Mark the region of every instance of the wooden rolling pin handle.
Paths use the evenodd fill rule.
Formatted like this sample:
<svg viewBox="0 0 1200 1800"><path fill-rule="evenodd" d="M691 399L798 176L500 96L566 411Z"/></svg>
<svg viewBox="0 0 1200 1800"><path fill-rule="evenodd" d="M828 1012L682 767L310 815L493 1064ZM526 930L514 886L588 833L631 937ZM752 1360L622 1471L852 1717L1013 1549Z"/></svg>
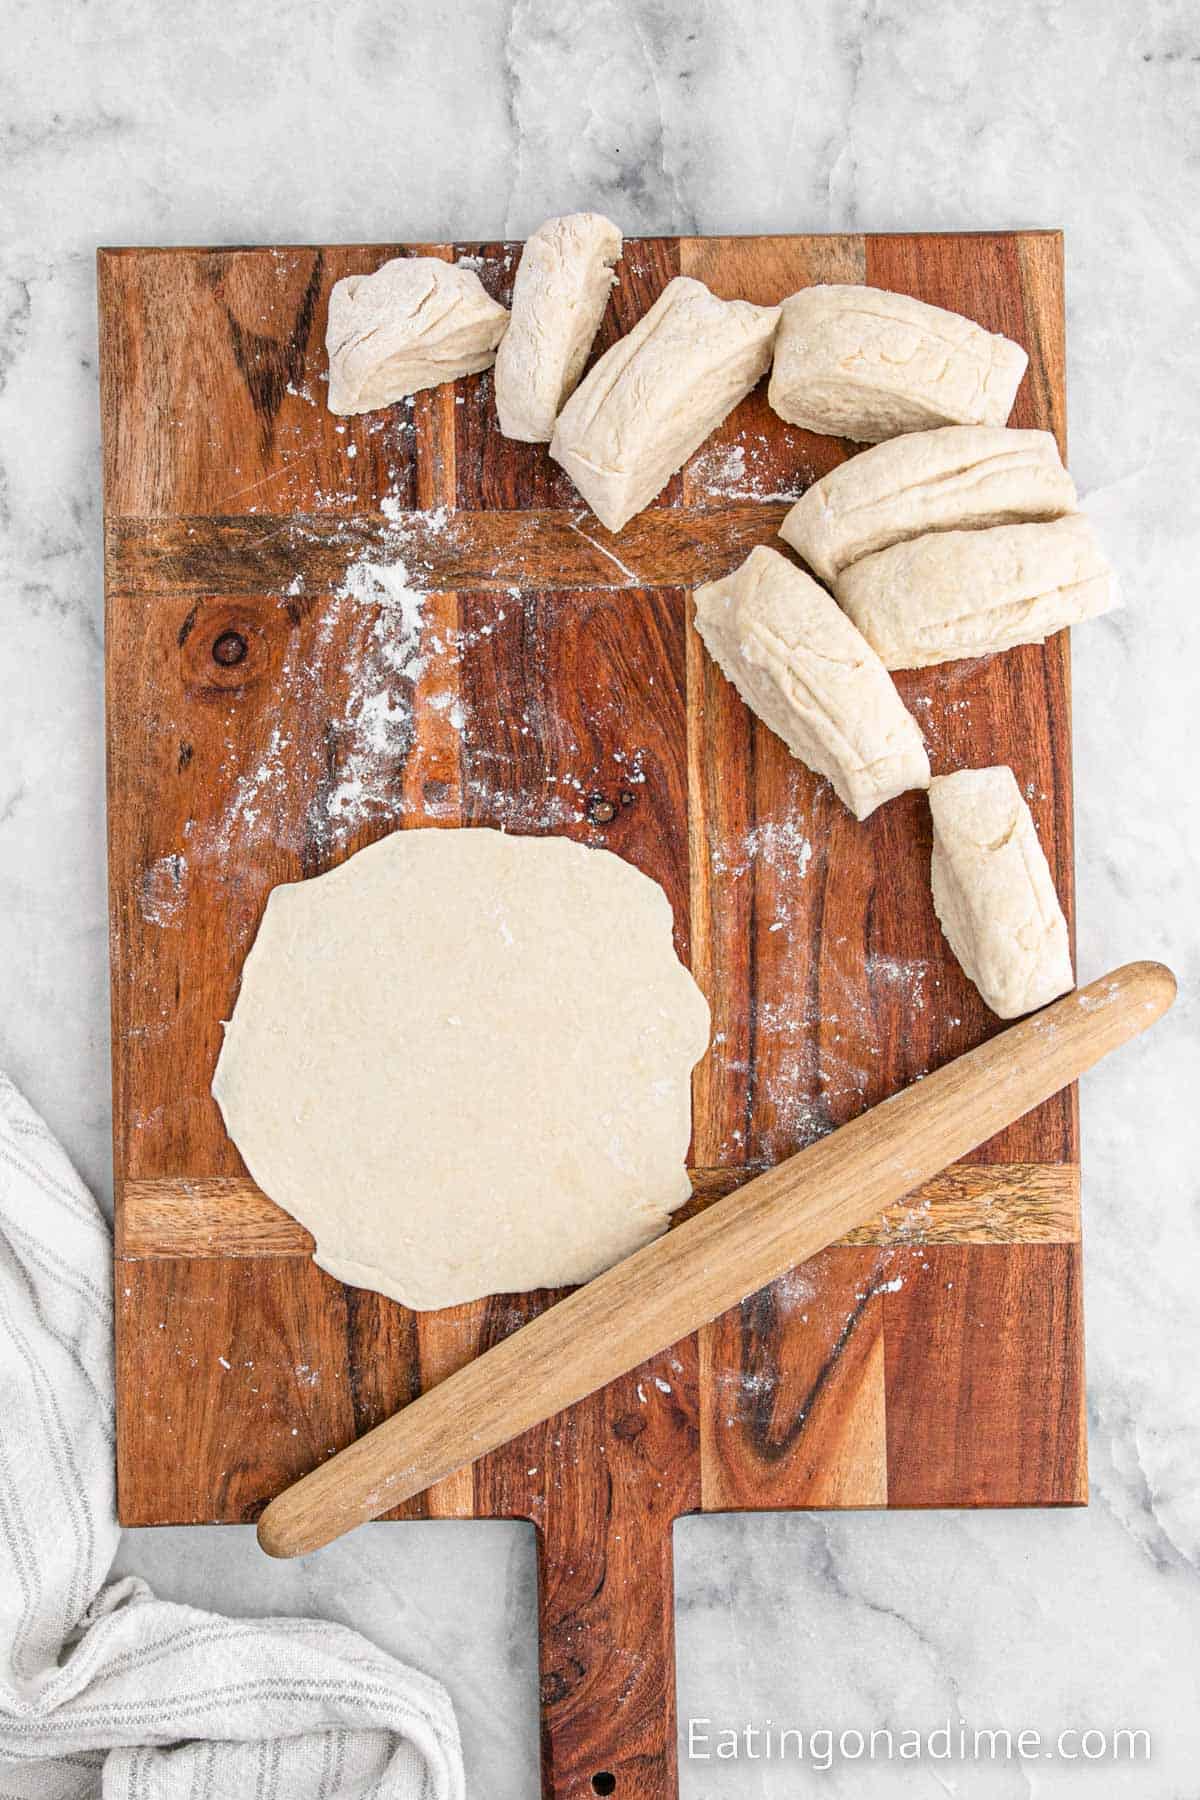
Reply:
<svg viewBox="0 0 1200 1800"><path fill-rule="evenodd" d="M305 1477L268 1506L258 1525L259 1543L271 1556L306 1554L391 1508L641 1364L897 1201L1066 1085L1160 1017L1175 999L1176 980L1162 964L1128 964L1003 1032L764 1174L577 1290Z"/></svg>

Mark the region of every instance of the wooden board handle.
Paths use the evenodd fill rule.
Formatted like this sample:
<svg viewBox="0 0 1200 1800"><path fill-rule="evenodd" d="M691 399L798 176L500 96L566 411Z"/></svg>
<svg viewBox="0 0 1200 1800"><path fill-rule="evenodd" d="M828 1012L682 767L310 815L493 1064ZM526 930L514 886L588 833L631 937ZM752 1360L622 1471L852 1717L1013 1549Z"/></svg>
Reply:
<svg viewBox="0 0 1200 1800"><path fill-rule="evenodd" d="M1176 979L1162 964L1132 962L1011 1027L758 1178L582 1287L302 1479L268 1506L257 1527L260 1546L274 1557L305 1554L386 1511L622 1375L874 1216L1062 1088L1160 1017L1175 999Z"/></svg>
<svg viewBox="0 0 1200 1800"><path fill-rule="evenodd" d="M648 1500L644 1482L635 1481L624 1496L614 1496L605 1477L604 1458L598 1458L586 1481L590 1492L581 1504L551 1504L537 1533L542 1791L545 1800L594 1800L597 1793L611 1792L617 1800L676 1800L678 1793L672 1522Z"/></svg>

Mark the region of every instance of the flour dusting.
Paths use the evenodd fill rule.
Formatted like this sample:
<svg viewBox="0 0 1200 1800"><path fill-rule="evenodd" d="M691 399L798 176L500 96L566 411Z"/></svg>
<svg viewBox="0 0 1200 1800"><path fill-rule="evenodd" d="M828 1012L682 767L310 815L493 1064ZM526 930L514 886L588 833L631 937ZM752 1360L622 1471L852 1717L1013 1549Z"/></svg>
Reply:
<svg viewBox="0 0 1200 1800"><path fill-rule="evenodd" d="M394 773L412 747L416 736L415 689L429 667L430 653L425 647L427 593L415 583L406 553L412 536L397 495L388 493L380 505L387 524L381 554L367 555L349 563L324 628L328 637L343 622L346 607L374 614L373 624L345 669L351 684L344 710L332 727L340 751L338 779L326 795L323 811L327 822L350 830L381 812L395 810ZM466 720L453 693L431 700L457 731ZM429 513L425 528L436 532L445 528L447 509ZM444 648L438 640L431 650Z"/></svg>
<svg viewBox="0 0 1200 1800"><path fill-rule="evenodd" d="M867 989L890 988L897 990L906 1010L923 1011L926 1004L926 985L931 973L930 964L925 959L909 959L873 954L866 961Z"/></svg>
<svg viewBox="0 0 1200 1800"><path fill-rule="evenodd" d="M160 928L172 927L178 923L183 909L188 871L187 857L180 853L172 853L160 858L146 869L142 876L138 899L139 910L143 919Z"/></svg>
<svg viewBox="0 0 1200 1800"><path fill-rule="evenodd" d="M272 790L278 792L283 784L285 773L283 757L291 741L280 724L273 727L264 753L252 767L237 776L230 801L218 827L217 847L223 854L228 851L233 834L239 830L252 834L262 815L265 794Z"/></svg>
<svg viewBox="0 0 1200 1800"><path fill-rule="evenodd" d="M387 801L385 768L406 754L414 737L411 685L419 679L427 663L420 650L425 597L409 585L408 569L402 560L386 563L364 559L350 565L336 599L377 611L365 655L357 667L347 665L352 677L350 696L337 730L345 748L340 780L326 798L326 815L332 820L357 821Z"/></svg>
<svg viewBox="0 0 1200 1800"><path fill-rule="evenodd" d="M783 485L771 464L771 444L763 433L743 432L738 444L712 445L698 453L688 467L689 486L701 488L707 498L775 502L795 502L812 482L814 472L806 466L790 472Z"/></svg>
<svg viewBox="0 0 1200 1800"><path fill-rule="evenodd" d="M715 873L738 879L747 875L757 866L767 864L785 880L804 880L813 856L813 844L796 818L768 821L753 827L734 845L719 845L710 852L710 864Z"/></svg>

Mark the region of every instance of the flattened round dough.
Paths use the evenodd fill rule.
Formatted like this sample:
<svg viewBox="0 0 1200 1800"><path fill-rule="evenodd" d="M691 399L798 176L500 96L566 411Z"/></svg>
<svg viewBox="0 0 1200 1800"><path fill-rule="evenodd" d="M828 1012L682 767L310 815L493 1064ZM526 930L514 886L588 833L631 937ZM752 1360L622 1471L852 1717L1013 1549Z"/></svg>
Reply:
<svg viewBox="0 0 1200 1800"><path fill-rule="evenodd" d="M323 876L274 889L249 957L212 1085L228 1129L258 1185L314 1234L319 1265L346 1283L376 1289L416 1309L437 1308L490 1294L582 1282L658 1235L691 1190L684 1164L690 1133L690 1070L708 1045L709 1007L673 949L671 908L660 886L614 855L560 838L521 837L483 829L396 831Z"/></svg>

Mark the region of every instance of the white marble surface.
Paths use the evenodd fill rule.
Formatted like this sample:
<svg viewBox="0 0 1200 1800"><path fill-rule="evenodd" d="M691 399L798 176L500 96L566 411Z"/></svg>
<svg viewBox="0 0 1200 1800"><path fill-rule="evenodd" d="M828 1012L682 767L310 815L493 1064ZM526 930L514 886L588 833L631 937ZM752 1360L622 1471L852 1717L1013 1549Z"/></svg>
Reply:
<svg viewBox="0 0 1200 1800"><path fill-rule="evenodd" d="M823 1793L1194 1797L1200 1790L1200 1442L1195 1011L1197 855L1196 667L1200 664L1200 349L1196 220L1200 204L1200 21L1190 0L995 0L985 8L950 0L721 0L307 1L1 0L0 107L0 1059L62 1134L97 1189L109 1187L101 712L101 592L93 252L97 243L354 240L520 235L552 210L599 205L632 232L1063 225L1067 232L1072 467L1126 580L1127 611L1076 635L1080 973L1138 954L1162 954L1180 971L1185 994L1169 1025L1088 1080L1083 1093L1092 1505L1084 1514L730 1517L685 1523L677 1533L681 1712L737 1724L923 1725L960 1712L974 1724L1144 1726L1154 1732L1154 1762L1134 1772L1043 1762L992 1770L929 1763L825 1774ZM533 1793L532 1550L520 1527L378 1529L297 1569L266 1564L243 1533L130 1533L122 1557L169 1592L232 1608L329 1611L447 1677L462 1703L476 1793L525 1800ZM685 1796L791 1796L818 1779L777 1763L685 1768Z"/></svg>

